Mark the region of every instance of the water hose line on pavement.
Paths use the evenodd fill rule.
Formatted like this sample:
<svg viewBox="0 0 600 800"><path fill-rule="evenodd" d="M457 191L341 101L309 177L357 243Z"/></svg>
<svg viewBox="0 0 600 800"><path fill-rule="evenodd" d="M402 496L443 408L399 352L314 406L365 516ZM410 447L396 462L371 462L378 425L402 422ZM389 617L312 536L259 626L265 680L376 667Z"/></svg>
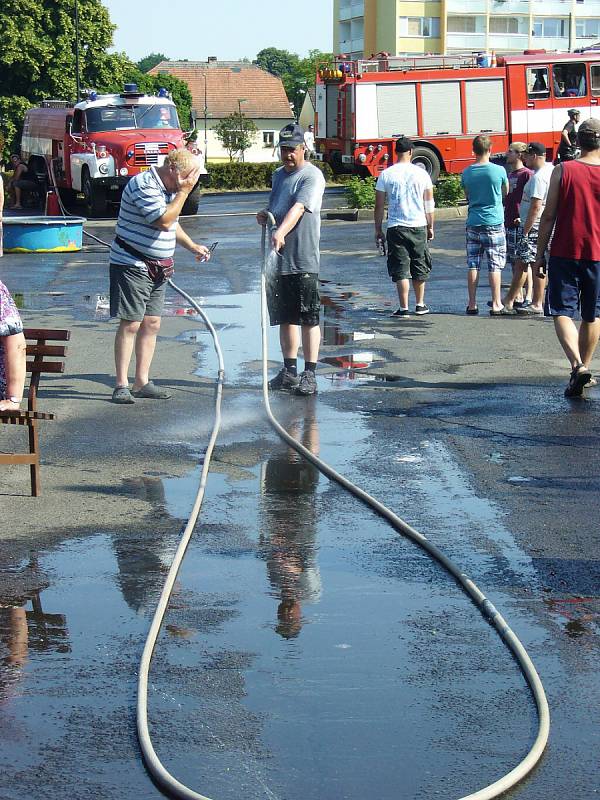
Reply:
<svg viewBox="0 0 600 800"><path fill-rule="evenodd" d="M419 545L453 577L495 629L516 660L529 686L535 702L538 716L538 733L526 757L508 773L493 783L471 794L463 796L460 800L490 800L504 793L521 781L534 767L541 757L548 740L550 725L549 707L541 680L524 646L498 611L470 578L466 575L438 548L384 505L336 471L288 434L272 414L268 392L268 332L266 293L268 255L266 239L275 225L274 217L268 213L268 224L263 227L261 245L262 260L261 281L262 383L263 400L268 420L280 438L329 478L348 491L382 517L399 533ZM152 744L148 726L148 677L153 653L176 579L196 524L202 505L212 455L221 424L221 410L224 375L224 361L217 333L209 318L192 297L168 280L169 286L189 303L201 317L211 334L218 361L218 370L215 395L215 419L203 462L199 486L191 513L182 535L159 599L141 657L138 677L137 732L145 764L152 777L166 793L184 800L209 800L211 799L187 787L170 774L158 757ZM84 231L91 238L103 245L109 244ZM67 215L62 203L57 189L61 210Z"/></svg>

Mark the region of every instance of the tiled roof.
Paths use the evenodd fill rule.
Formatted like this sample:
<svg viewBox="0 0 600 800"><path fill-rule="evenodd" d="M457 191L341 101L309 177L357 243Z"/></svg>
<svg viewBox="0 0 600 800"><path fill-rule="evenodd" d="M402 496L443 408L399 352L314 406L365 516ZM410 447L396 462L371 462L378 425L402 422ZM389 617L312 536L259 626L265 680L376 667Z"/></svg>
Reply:
<svg viewBox="0 0 600 800"><path fill-rule="evenodd" d="M204 115L205 91L205 76L206 78L206 105L211 119L218 119L238 111L238 100L243 100L241 107L243 114L251 118L264 118L293 119L293 115L281 80L256 66L245 62L215 62L163 61L149 71L152 75L166 72L188 83L193 99L193 109L198 118Z"/></svg>

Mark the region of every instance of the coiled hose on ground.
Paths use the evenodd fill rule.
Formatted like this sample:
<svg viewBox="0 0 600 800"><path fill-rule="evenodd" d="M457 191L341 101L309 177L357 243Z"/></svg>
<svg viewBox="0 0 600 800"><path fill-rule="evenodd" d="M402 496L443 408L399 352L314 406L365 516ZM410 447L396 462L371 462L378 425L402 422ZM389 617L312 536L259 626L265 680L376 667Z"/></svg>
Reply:
<svg viewBox="0 0 600 800"><path fill-rule="evenodd" d="M398 533L409 538L427 552L453 577L495 629L516 660L532 692L538 715L538 733L526 757L508 773L493 783L471 794L464 796L459 800L490 800L504 793L521 781L534 767L541 757L548 740L550 725L549 707L541 680L524 646L498 611L470 578L466 575L441 551L423 535L410 526L388 508L316 456L286 432L273 415L269 402L268 387L268 357L266 289L268 249L266 239L276 225L273 216L269 212L267 225L263 227L261 245L262 263L261 280L262 380L263 400L268 420L278 435L291 447L329 478L344 488L389 522ZM151 776L168 795L185 800L211 800L205 796L184 785L168 772L158 757L152 744L148 724L148 680L153 652L176 579L200 513L212 455L221 424L221 409L224 375L224 362L218 336L210 320L198 304L186 293L169 280L169 286L189 303L200 315L211 334L218 360L218 368L215 396L215 419L202 467L200 482L192 510L171 565L153 618L140 661L138 680L137 715L137 732L144 761ZM86 234L101 244L110 246L90 234ZM61 210L67 214L61 202Z"/></svg>

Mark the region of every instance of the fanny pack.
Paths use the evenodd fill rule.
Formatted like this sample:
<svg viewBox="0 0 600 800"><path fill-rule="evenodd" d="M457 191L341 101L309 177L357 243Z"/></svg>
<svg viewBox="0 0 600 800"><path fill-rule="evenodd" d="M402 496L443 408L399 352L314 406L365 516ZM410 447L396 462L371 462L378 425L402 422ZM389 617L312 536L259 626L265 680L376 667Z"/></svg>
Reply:
<svg viewBox="0 0 600 800"><path fill-rule="evenodd" d="M117 235L115 239L116 244L127 253L135 258L144 262L147 267L149 276L154 283L161 283L170 278L174 273L174 259L171 257L163 259L153 259L140 252L133 247L119 236Z"/></svg>

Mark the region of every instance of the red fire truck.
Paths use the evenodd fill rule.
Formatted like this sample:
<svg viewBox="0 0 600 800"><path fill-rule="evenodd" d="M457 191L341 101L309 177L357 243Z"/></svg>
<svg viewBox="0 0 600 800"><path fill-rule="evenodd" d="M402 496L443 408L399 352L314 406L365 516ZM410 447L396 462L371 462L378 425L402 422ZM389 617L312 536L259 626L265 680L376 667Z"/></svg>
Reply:
<svg viewBox="0 0 600 800"><path fill-rule="evenodd" d="M600 115L600 52L566 53L528 52L491 58L481 55L396 57L380 54L373 59L354 62L339 57L333 65L319 69L316 91L316 140L320 157L330 164L334 171L376 176L394 161L394 136L409 135L415 142L413 161L422 165L436 181L442 170L453 173L461 172L473 159L471 145L474 135L485 133L491 137L495 154L504 152L511 141L541 141L547 146L547 160L552 161L556 154L563 126L568 120L567 109L574 108L581 110L581 120Z"/></svg>
<svg viewBox="0 0 600 800"><path fill-rule="evenodd" d="M25 116L21 149L30 173L49 186L56 186L59 190L83 195L87 215L98 216L105 212L109 203L119 203L123 188L131 178L154 165L161 165L168 151L186 146L186 137L181 129L175 105L165 90L160 90L158 97L139 93L135 84L127 84L123 93L102 95L91 91L85 100L74 106L63 101L49 100L28 111ZM183 213L196 213L200 198L200 183L189 196ZM192 143L188 147L200 158L205 173L203 155Z"/></svg>

